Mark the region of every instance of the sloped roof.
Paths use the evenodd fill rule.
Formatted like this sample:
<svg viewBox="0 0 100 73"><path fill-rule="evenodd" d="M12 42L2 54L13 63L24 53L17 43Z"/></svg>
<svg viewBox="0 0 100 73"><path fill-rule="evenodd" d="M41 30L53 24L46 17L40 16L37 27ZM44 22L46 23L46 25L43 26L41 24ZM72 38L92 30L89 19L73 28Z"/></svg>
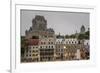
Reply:
<svg viewBox="0 0 100 73"><path fill-rule="evenodd" d="M32 45L30 46L34 45L38 45L39 43L39 39L29 39L28 41L28 45Z"/></svg>

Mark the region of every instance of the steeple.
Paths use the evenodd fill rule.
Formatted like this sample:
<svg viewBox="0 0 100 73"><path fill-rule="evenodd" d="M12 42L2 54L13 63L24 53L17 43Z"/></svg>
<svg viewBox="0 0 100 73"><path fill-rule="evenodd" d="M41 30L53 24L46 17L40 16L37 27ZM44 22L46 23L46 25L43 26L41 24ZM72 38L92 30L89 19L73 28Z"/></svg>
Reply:
<svg viewBox="0 0 100 73"><path fill-rule="evenodd" d="M84 25L82 25L80 31L80 33L84 33L85 32L85 28Z"/></svg>

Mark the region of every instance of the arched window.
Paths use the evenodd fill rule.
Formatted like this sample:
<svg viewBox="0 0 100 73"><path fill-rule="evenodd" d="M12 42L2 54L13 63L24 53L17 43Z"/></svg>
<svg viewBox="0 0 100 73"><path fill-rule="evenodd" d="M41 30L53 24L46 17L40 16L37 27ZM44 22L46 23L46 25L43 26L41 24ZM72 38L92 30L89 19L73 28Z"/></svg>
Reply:
<svg viewBox="0 0 100 73"><path fill-rule="evenodd" d="M70 40L69 43L70 45Z"/></svg>
<svg viewBox="0 0 100 73"><path fill-rule="evenodd" d="M39 47L42 48L42 46Z"/></svg>
<svg viewBox="0 0 100 73"><path fill-rule="evenodd" d="M81 44L79 40L78 43L79 44Z"/></svg>
<svg viewBox="0 0 100 73"><path fill-rule="evenodd" d="M49 47L50 49L50 46Z"/></svg>
<svg viewBox="0 0 100 73"><path fill-rule="evenodd" d="M53 42L50 43L53 44Z"/></svg>
<svg viewBox="0 0 100 73"><path fill-rule="evenodd" d="M46 44L45 41L44 44Z"/></svg>
<svg viewBox="0 0 100 73"><path fill-rule="evenodd" d="M50 44L50 42L47 43Z"/></svg>
<svg viewBox="0 0 100 73"><path fill-rule="evenodd" d="M54 47L52 46L51 46L52 48Z"/></svg>
<svg viewBox="0 0 100 73"><path fill-rule="evenodd" d="M73 45L73 40L72 43Z"/></svg>

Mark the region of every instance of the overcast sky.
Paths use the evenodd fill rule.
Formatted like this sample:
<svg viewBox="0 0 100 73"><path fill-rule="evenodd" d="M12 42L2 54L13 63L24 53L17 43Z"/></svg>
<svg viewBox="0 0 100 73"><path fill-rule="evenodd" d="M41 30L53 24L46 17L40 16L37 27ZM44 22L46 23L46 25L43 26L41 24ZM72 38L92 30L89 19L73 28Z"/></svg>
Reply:
<svg viewBox="0 0 100 73"><path fill-rule="evenodd" d="M63 35L68 34L72 34L77 32L75 31L80 32L80 29L83 24L87 30L87 28L88 28L90 23L89 22L89 13L85 13L73 12L58 12L46 11L42 11L28 10L21 10L21 35L25 35L25 31L26 29L29 30L29 29L32 25L32 19L35 18L35 15L39 15L44 16L47 21L47 27L49 28L53 28L56 34L60 34L59 33Z"/></svg>

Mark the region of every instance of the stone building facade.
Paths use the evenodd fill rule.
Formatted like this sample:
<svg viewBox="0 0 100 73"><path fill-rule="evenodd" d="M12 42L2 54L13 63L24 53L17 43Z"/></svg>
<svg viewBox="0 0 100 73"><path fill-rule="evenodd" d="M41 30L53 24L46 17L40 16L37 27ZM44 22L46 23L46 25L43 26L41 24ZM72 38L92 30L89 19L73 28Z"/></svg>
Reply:
<svg viewBox="0 0 100 73"><path fill-rule="evenodd" d="M87 54L85 53L89 53L89 49L88 51L89 47L89 44L85 45L87 42L87 40L82 43L84 44L80 44L77 42L81 42L75 38L71 38L67 39L63 38L58 39L60 38L57 39L56 37L55 48L55 60L74 60L85 59Z"/></svg>
<svg viewBox="0 0 100 73"><path fill-rule="evenodd" d="M55 33L53 29L51 28L47 28L47 22L43 16L36 15L34 19L32 21L32 25L29 30L26 30L25 34L26 32L26 39L30 40L29 43L31 40L35 40L35 39L39 40L39 41L38 45L34 45L34 44L30 46L31 45L27 46L32 48L30 49L32 50L29 50L30 48L28 48L28 52L29 51L34 52L30 54L32 55L30 56L24 56L28 59L30 59L31 57L32 61L48 61L52 60L50 61L54 60L54 52L55 44L54 46L55 38ZM33 43L35 42L37 41L33 41ZM27 54L26 51L25 54ZM33 59L37 58L36 59L36 60Z"/></svg>
<svg viewBox="0 0 100 73"><path fill-rule="evenodd" d="M35 62L39 61L40 57L39 59L40 56L39 51L39 39L29 39L28 42L28 46L25 51L24 57L25 57L26 62Z"/></svg>
<svg viewBox="0 0 100 73"><path fill-rule="evenodd" d="M78 45L77 47L78 41L79 40L73 39L69 39L59 38L61 39L56 39L56 45L55 43L56 47L56 51L55 49L56 57L55 56L56 60L69 60L73 59L73 60L77 58L77 53Z"/></svg>
<svg viewBox="0 0 100 73"><path fill-rule="evenodd" d="M48 38L40 39L40 40L39 43L40 41L39 47L40 45L39 51L40 49L40 61L53 61L54 59L54 55L55 43L54 45L55 39L50 37Z"/></svg>

